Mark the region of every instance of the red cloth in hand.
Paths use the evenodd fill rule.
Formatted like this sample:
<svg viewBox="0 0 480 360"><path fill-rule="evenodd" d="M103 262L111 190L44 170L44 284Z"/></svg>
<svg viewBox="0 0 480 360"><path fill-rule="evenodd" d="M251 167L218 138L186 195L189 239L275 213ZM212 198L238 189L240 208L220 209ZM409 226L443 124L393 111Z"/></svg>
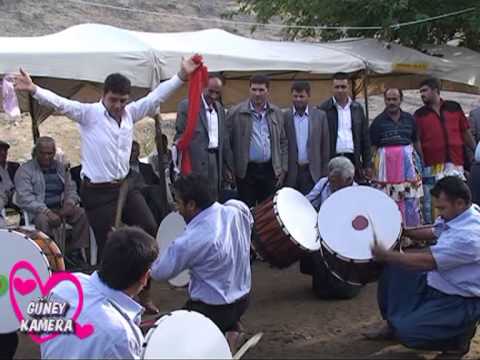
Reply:
<svg viewBox="0 0 480 360"><path fill-rule="evenodd" d="M193 61L198 64L202 64L189 76L188 101L188 110L186 127L181 137L177 143L177 148L181 154L181 172L184 176L190 174L192 170L191 157L189 146L196 128L201 104L201 97L203 90L207 85L208 81L208 71L207 67L203 65L201 56L194 56Z"/></svg>

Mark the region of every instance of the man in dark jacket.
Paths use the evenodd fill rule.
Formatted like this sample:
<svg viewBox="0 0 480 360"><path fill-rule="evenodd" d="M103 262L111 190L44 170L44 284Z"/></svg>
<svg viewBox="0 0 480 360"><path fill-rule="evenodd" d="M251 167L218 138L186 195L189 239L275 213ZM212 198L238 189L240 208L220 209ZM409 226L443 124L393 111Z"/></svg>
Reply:
<svg viewBox="0 0 480 360"><path fill-rule="evenodd" d="M342 73L336 73L333 78L333 96L318 107L326 112L329 125L330 139L330 158L338 156L344 156L351 160L355 167L356 173L356 179L359 181L370 178L372 174L371 165L371 147L369 135L369 123L367 118L361 105L349 97L350 91L349 78L348 74Z"/></svg>

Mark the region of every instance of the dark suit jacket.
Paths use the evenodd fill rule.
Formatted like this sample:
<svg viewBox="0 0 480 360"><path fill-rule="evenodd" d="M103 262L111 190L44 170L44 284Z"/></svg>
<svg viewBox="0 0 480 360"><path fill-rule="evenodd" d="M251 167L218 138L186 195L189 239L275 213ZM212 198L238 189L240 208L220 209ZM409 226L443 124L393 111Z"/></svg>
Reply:
<svg viewBox="0 0 480 360"><path fill-rule="evenodd" d="M208 177L208 147L209 143L208 128L208 123L206 111L202 100L200 103L200 109L197 121L197 125L189 147L192 164L192 172ZM220 190L223 177L222 176L225 147L225 138L226 134L225 127L225 111L222 105L218 101L215 103L218 119L218 179L209 179L212 181L216 181ZM186 129L188 106L188 99L184 99L179 104L177 109L176 128L176 134L173 141L178 140Z"/></svg>
<svg viewBox="0 0 480 360"><path fill-rule="evenodd" d="M354 146L354 150L355 168L358 170L370 167L371 165L371 147L369 133L369 124L368 120L365 116L362 106L355 101L352 101L350 109L351 110L352 128L352 134ZM328 121L330 136L330 156L334 157L336 153L336 149L338 134L338 113L332 97L323 103L318 107L326 112Z"/></svg>
<svg viewBox="0 0 480 360"><path fill-rule="evenodd" d="M309 164L309 168L312 178L315 183L322 177L327 175L328 164L330 157L330 149L328 123L325 112L309 105L309 134L307 144L307 148ZM285 185L293 187L296 183L297 173L298 151L295 126L294 124L293 109L291 108L284 112L285 125L285 129L288 141L288 172Z"/></svg>
<svg viewBox="0 0 480 360"><path fill-rule="evenodd" d="M159 179L157 175L155 173L151 164L147 164L140 162L139 165L140 174L141 174L147 186L148 185L158 185L159 183Z"/></svg>

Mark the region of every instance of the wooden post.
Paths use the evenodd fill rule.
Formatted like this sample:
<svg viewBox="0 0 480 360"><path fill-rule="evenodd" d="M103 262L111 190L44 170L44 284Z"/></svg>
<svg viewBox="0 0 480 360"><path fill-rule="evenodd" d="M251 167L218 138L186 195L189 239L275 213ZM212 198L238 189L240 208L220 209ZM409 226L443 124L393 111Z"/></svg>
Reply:
<svg viewBox="0 0 480 360"><path fill-rule="evenodd" d="M159 183L160 191L159 195L162 206L162 213L161 217L162 219L167 216L171 209L168 203L167 196L167 186L165 176L165 169L163 159L163 145L161 123L161 115L157 113L154 117L155 125L155 140L158 157L157 158L158 164L159 178L160 182Z"/></svg>
<svg viewBox="0 0 480 360"><path fill-rule="evenodd" d="M31 94L28 95L29 105L29 111L31 118L32 135L34 144L35 144L37 140L40 136L39 128L37 118L34 111L34 104L35 100L33 98Z"/></svg>
<svg viewBox="0 0 480 360"><path fill-rule="evenodd" d="M365 103L365 114L368 121L370 122L369 116L369 112L368 91L369 80L368 73L369 72L368 67L365 71L364 76L363 87Z"/></svg>

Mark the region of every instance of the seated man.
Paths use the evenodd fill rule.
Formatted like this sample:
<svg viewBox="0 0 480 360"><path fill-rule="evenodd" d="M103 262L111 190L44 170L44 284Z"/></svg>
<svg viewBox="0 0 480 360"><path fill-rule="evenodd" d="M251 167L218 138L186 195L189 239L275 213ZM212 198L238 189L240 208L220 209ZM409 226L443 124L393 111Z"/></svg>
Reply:
<svg viewBox="0 0 480 360"><path fill-rule="evenodd" d="M8 161L8 152L10 145L5 142L0 140L0 180L3 184L3 188L7 193L8 201L5 207L12 207L16 208L11 202L14 191L14 177L16 172L19 167L19 163L15 162Z"/></svg>
<svg viewBox="0 0 480 360"><path fill-rule="evenodd" d="M71 178L70 173L66 171L66 166L54 160L56 151L54 139L47 137L40 137L37 141L33 153L34 157L19 168L15 176L15 184L17 197L16 202L20 208L26 211L37 229L47 234L53 238L57 238L63 220L72 227L72 234L66 257L73 267L86 265L81 254L81 249L89 247L89 223L83 208L78 206L79 200L75 184Z"/></svg>
<svg viewBox="0 0 480 360"><path fill-rule="evenodd" d="M138 187L150 209L157 223L160 224L161 221L170 211L168 204L162 204L161 199L161 193L160 181L153 168L152 165L140 162L139 158L140 152L140 146L137 141L133 141L130 159L130 168L133 186Z"/></svg>
<svg viewBox="0 0 480 360"><path fill-rule="evenodd" d="M5 189L5 185L3 179L0 179L0 228L2 228L6 227L6 220L3 216L2 211L6 206L8 201L7 190Z"/></svg>
<svg viewBox="0 0 480 360"><path fill-rule="evenodd" d="M378 288L379 308L386 323L384 327L378 331L366 335L371 338L396 338L404 345L413 348L443 352L443 357L452 356L460 358L469 351L470 342L475 332L477 323L480 319L480 213L477 205L472 205L470 192L466 184L458 177L447 176L437 182L431 192L440 215L432 228L414 229L404 231L409 238L420 240L437 240L436 244L420 250L402 253L385 249L379 243L375 243L372 250L376 260L384 262L385 266Z"/></svg>
<svg viewBox="0 0 480 360"><path fill-rule="evenodd" d="M42 359L63 359L67 358L78 359L94 358L101 359L139 359L143 348L144 338L139 326L143 309L133 298L140 292L147 282L150 274L150 267L158 255L158 248L155 239L139 228L127 227L109 233L99 270L90 276L79 273L75 274L80 281L83 290L84 300L83 308L77 321L81 324L91 324L94 328L93 334L84 339L68 334L60 335L51 340L44 342L41 346ZM69 282L63 282L54 288L53 295L56 300L65 301L71 305L65 317L71 317L76 310L78 296L77 291Z"/></svg>
<svg viewBox="0 0 480 360"><path fill-rule="evenodd" d="M319 298L330 299L349 299L358 295L362 287L349 284L340 280L336 276L332 275L325 265L320 252L314 252L303 257L300 262L300 270L303 274L312 275L312 289ZM330 160L328 167L328 176L320 179L311 191L306 197L318 211L324 201L334 192L348 186L357 185L354 181L355 171L355 167L347 157L339 156Z"/></svg>
<svg viewBox="0 0 480 360"><path fill-rule="evenodd" d="M190 297L184 308L199 312L210 318L223 332L231 331L233 335L237 334L239 320L248 307L251 284L250 253L250 241L253 218L247 206L239 201L231 200L223 205L213 201L212 195L209 190L208 180L200 175L194 174L187 176L180 176L176 181L174 187L178 210L187 223L186 231L173 242L152 266L152 278L158 280L170 279L186 269L191 269L191 279L188 292Z"/></svg>

